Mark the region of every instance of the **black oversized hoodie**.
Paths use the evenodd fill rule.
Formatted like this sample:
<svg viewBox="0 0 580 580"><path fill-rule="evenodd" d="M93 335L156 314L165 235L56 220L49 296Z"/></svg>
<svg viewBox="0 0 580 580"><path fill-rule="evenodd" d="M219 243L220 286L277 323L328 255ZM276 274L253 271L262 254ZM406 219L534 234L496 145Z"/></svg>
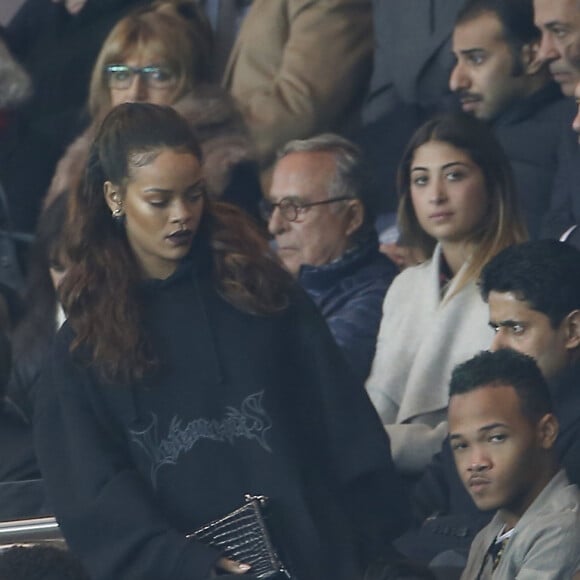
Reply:
<svg viewBox="0 0 580 580"><path fill-rule="evenodd" d="M207 252L199 250L166 281L149 281L141 291L146 326L162 364L160 370L144 384L129 386L105 384L94 370L68 353L73 333L67 325L57 338L54 353L42 382L36 412L36 441L48 492L68 543L84 562L94 580L189 580L206 578L218 555L212 550L184 538L185 533L241 505L245 493L268 495L272 499L271 527L287 565L299 580L352 580L359 577L361 562L376 555L401 529L406 506L391 461L388 440L362 386L356 383L315 307L297 289L288 310L276 316L247 315L226 302L214 289Z"/></svg>

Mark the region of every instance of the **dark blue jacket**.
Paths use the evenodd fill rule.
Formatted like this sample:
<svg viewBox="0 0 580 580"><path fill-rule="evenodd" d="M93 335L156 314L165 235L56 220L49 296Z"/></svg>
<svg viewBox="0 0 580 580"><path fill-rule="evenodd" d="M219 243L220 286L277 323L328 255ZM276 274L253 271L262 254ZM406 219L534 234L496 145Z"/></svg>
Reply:
<svg viewBox="0 0 580 580"><path fill-rule="evenodd" d="M378 242L376 236L372 235L366 241L344 255L338 260L322 266L302 266L299 277L299 281L321 311L334 337L358 378L363 381L368 377L375 351L377 336L382 315L382 306L387 289L398 272L396 266L378 250Z"/></svg>

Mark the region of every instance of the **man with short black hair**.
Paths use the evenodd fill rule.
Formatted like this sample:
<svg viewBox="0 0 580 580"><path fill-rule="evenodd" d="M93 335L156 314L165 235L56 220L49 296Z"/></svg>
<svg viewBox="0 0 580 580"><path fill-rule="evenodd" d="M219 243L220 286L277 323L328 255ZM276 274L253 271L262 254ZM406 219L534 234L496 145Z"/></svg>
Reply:
<svg viewBox="0 0 580 580"><path fill-rule="evenodd" d="M534 26L533 0L468 0L458 14L452 37L452 49L457 61L449 79L450 87L457 97L464 111L491 124L511 163L520 202L531 237L538 237L542 220L549 206L554 175L557 168L557 150L563 122L570 116L570 103L563 98L557 84L552 81L546 65L536 58L541 32Z"/></svg>
<svg viewBox="0 0 580 580"><path fill-rule="evenodd" d="M552 240L541 240L510 246L501 252L489 262L483 270L480 282L482 294L490 308L490 325L497 331L491 349L511 348L535 358L551 390L556 415L560 424L560 431L554 447L572 482L580 484L580 250L563 242ZM464 555L473 536L490 517L478 510L458 479L448 441L446 441L440 454L436 456L415 488L413 495L417 521L423 523L420 531L408 534L399 543L399 547L405 554L427 562L437 554L449 550Z"/></svg>
<svg viewBox="0 0 580 580"><path fill-rule="evenodd" d="M494 352L483 352L457 367L453 373L450 386L449 419L450 441L459 475L476 505L482 510L498 510L491 522L479 532L472 544L467 565L462 575L462 580L476 580L518 578L568 580L580 565L580 490L569 482L564 471L560 469L554 446L558 432L558 422L553 412L549 389L533 358L509 349Z"/></svg>

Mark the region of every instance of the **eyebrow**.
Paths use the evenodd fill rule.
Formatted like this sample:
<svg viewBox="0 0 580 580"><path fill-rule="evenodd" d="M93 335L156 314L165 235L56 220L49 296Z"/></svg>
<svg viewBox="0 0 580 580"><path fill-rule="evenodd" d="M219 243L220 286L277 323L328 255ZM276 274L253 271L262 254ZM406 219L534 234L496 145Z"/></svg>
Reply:
<svg viewBox="0 0 580 580"><path fill-rule="evenodd" d="M145 193L155 193L170 194L174 191L170 189L166 189L158 187L151 187L142 191ZM203 184L203 178L201 178L191 185L186 188L186 192L190 190L195 189L201 185L199 184Z"/></svg>
<svg viewBox="0 0 580 580"><path fill-rule="evenodd" d="M495 422L488 425L486 425L477 430L479 431L477 432L488 432L497 428L509 428L509 425L506 424L501 422Z"/></svg>
<svg viewBox="0 0 580 580"><path fill-rule="evenodd" d="M497 428L505 428L509 429L509 425L501 422L495 422L484 426L478 429L478 433L486 433L493 430ZM449 440L456 440L464 437L463 435L456 433L449 433Z"/></svg>
<svg viewBox="0 0 580 580"><path fill-rule="evenodd" d="M496 327L507 327L511 328L518 325L522 325L525 323L522 321L515 320L509 319L505 319L507 320L501 320L496 322L491 320L487 323L491 326Z"/></svg>
<svg viewBox="0 0 580 580"><path fill-rule="evenodd" d="M449 169L449 168L457 165L467 167L469 167L469 164L459 161L455 161L446 164L441 167L442 170ZM421 170L421 171L428 170L428 167L416 166L411 169L411 172Z"/></svg>
<svg viewBox="0 0 580 580"><path fill-rule="evenodd" d="M460 50L459 53L460 55L469 56L476 53L487 53L486 49L474 47L474 48Z"/></svg>
<svg viewBox="0 0 580 580"><path fill-rule="evenodd" d="M569 27L569 23L562 21L557 20L553 20L543 24L544 28L563 27Z"/></svg>

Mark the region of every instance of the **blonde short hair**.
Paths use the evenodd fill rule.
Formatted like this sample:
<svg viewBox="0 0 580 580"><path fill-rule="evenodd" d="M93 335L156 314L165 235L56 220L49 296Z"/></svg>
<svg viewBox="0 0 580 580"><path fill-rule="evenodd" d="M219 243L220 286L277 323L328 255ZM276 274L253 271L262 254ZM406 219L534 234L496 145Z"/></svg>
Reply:
<svg viewBox="0 0 580 580"><path fill-rule="evenodd" d="M173 70L178 79L173 97L174 102L201 83L209 81L211 72L213 53L213 38L211 28L203 11L193 0L165 0L131 12L117 23L104 42L93 69L89 93L89 110L93 119L100 121L111 108L110 90L108 86L105 71L106 65L123 63L133 55L153 55Z"/></svg>

